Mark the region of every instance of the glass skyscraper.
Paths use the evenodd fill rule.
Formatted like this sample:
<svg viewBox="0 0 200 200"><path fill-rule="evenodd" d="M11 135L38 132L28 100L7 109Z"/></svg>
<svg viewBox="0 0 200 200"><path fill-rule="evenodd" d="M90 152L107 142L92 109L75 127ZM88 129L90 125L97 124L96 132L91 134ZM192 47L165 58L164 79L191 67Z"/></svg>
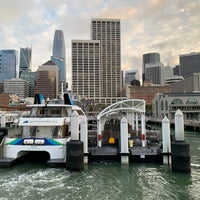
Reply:
<svg viewBox="0 0 200 200"><path fill-rule="evenodd" d="M65 92L66 88L66 61L65 46L64 35L62 30L56 30L55 32L53 46L53 52L51 58L52 61L58 66L59 70L59 90L61 93L61 89L62 83L60 82L63 82L63 89Z"/></svg>
<svg viewBox="0 0 200 200"><path fill-rule="evenodd" d="M18 62L17 56L18 58L18 52L15 50L0 50L0 82L3 82L4 80L14 78L18 78L19 69Z"/></svg>
<svg viewBox="0 0 200 200"><path fill-rule="evenodd" d="M31 55L32 49L27 47L28 48L20 48L20 53L19 68L19 77L21 77L21 73L24 71L31 70Z"/></svg>

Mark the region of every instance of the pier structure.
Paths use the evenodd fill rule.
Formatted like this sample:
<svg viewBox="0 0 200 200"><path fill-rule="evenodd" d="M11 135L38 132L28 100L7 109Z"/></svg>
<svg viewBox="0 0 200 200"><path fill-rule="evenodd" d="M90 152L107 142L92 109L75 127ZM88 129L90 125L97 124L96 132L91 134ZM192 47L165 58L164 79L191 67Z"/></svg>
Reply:
<svg viewBox="0 0 200 200"><path fill-rule="evenodd" d="M114 118L121 120L124 116L126 119L133 128L135 128L136 134L138 134L139 126L139 119L141 122L141 127L143 127L142 140L143 138L143 148L146 144L146 139L145 130L145 117L144 119L145 111L145 102L144 100L136 99L127 99L129 100L125 100L117 102L109 106L99 113L97 117L97 143L98 147L102 147L102 133L104 129L105 121L106 123L107 118L114 116ZM140 120L139 118L140 116Z"/></svg>

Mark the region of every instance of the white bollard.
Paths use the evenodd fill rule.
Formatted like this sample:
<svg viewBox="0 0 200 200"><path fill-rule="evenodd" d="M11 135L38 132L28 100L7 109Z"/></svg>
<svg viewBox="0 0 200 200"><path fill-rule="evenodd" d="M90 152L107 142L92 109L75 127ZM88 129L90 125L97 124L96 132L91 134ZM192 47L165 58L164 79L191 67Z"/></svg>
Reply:
<svg viewBox="0 0 200 200"><path fill-rule="evenodd" d="M71 140L79 140L79 116L77 112L75 111L73 111L71 118Z"/></svg>
<svg viewBox="0 0 200 200"><path fill-rule="evenodd" d="M5 114L1 114L1 127L4 128L6 127L6 118Z"/></svg>
<svg viewBox="0 0 200 200"><path fill-rule="evenodd" d="M125 117L123 117L120 123L120 131L121 147L121 163L124 164L128 164L129 162L129 157L128 153L129 155L128 142L128 125L127 121Z"/></svg>
<svg viewBox="0 0 200 200"><path fill-rule="evenodd" d="M142 143L142 147L146 147L146 134L145 121L145 116L143 113L141 116L141 127L142 125L141 129L142 127L141 131L142 129L141 135Z"/></svg>
<svg viewBox="0 0 200 200"><path fill-rule="evenodd" d="M97 143L98 147L101 147L102 145L102 135L101 133L102 129L101 131L102 127L101 129L102 125L102 123L99 119L97 122Z"/></svg>
<svg viewBox="0 0 200 200"><path fill-rule="evenodd" d="M171 146L170 131L170 123L167 117L165 116L162 121L162 135L163 151L163 163L169 165L171 165L171 155L168 154L171 154Z"/></svg>
<svg viewBox="0 0 200 200"><path fill-rule="evenodd" d="M184 124L183 113L179 110L177 110L175 114L175 141L185 141L184 136Z"/></svg>
<svg viewBox="0 0 200 200"><path fill-rule="evenodd" d="M88 162L88 156L86 154L88 154L88 126L87 119L88 118L84 117L80 124L80 132L81 140L84 144L83 154L84 152L85 156L84 154L84 164L87 164Z"/></svg>

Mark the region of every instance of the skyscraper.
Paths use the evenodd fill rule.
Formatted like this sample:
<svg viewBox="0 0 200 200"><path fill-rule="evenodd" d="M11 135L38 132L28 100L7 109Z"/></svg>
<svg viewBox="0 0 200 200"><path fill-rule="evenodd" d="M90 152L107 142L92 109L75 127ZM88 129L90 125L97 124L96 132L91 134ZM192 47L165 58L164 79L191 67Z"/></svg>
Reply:
<svg viewBox="0 0 200 200"><path fill-rule="evenodd" d="M143 67L142 72L143 70L142 74L142 78L143 82L144 82L146 78L144 77L146 77L145 74L145 67L146 69L145 65L148 64L152 63L156 63L160 62L160 54L158 53L146 53L148 54L144 54L143 57Z"/></svg>
<svg viewBox="0 0 200 200"><path fill-rule="evenodd" d="M24 71L31 70L31 59L32 49L27 47L28 48L20 48L20 53L19 68L19 77L21 77L21 73Z"/></svg>
<svg viewBox="0 0 200 200"><path fill-rule="evenodd" d="M0 50L0 82L3 82L5 79L18 78L19 69L18 62L17 56L18 58L18 52L15 50Z"/></svg>
<svg viewBox="0 0 200 200"><path fill-rule="evenodd" d="M100 55L101 81L101 98L106 100L102 103L108 104L116 102L117 98L122 96L121 95L122 88L121 69L121 43L120 20L118 19L92 19L91 22L91 39L100 41L100 51L101 57Z"/></svg>
<svg viewBox="0 0 200 200"><path fill-rule="evenodd" d="M23 99L27 97L28 97L28 83L27 81L20 78L13 78L11 79L6 79L3 84L4 89L4 93L7 94L14 94L18 96L19 98Z"/></svg>
<svg viewBox="0 0 200 200"><path fill-rule="evenodd" d="M180 64L180 75L184 77L185 78L187 78L193 76L194 73L200 72L200 53L192 53L188 54L184 54L179 56Z"/></svg>
<svg viewBox="0 0 200 200"><path fill-rule="evenodd" d="M100 103L101 92L100 77L100 42L98 41L86 40L72 40L72 90L74 95L79 95L80 98L89 99L93 99L96 103Z"/></svg>
<svg viewBox="0 0 200 200"><path fill-rule="evenodd" d="M59 91L61 92L62 83L60 82L63 82L63 86L64 92L66 89L66 60L65 47L64 34L62 30L56 30L55 32L53 46L53 54L52 52L51 60L58 66L59 72Z"/></svg>
<svg viewBox="0 0 200 200"><path fill-rule="evenodd" d="M37 94L39 93L44 95L45 98L49 97L50 99L57 98L58 94L58 68L56 64L51 61L49 61L47 62L41 66L40 65L36 73L36 75L35 88L34 93Z"/></svg>
<svg viewBox="0 0 200 200"><path fill-rule="evenodd" d="M20 78L27 81L29 84L29 97L34 97L34 92L35 80L36 72L33 72L29 70L25 71L24 70L21 74Z"/></svg>

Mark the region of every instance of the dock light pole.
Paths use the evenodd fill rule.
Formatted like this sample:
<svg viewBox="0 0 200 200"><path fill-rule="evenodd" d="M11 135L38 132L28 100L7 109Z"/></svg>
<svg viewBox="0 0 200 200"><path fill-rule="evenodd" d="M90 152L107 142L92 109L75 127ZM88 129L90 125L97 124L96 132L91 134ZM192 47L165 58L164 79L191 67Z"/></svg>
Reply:
<svg viewBox="0 0 200 200"><path fill-rule="evenodd" d="M128 123L125 117L123 117L120 123L120 131L121 147L121 153L120 151L121 157L121 163L124 164L129 164L129 155L128 140Z"/></svg>
<svg viewBox="0 0 200 200"><path fill-rule="evenodd" d="M191 171L190 166L190 148L189 143L187 143L185 142L184 133L184 124L183 113L179 110L177 110L175 114L175 141L173 141L171 145L172 149L172 170L179 172L186 173L190 172Z"/></svg>
<svg viewBox="0 0 200 200"><path fill-rule="evenodd" d="M84 148L83 146L84 160L84 164L87 164L88 162L88 126L87 119L88 118L84 117L81 122L80 125L80 131L81 141L83 142Z"/></svg>
<svg viewBox="0 0 200 200"><path fill-rule="evenodd" d="M171 146L170 131L170 123L169 119L165 116L162 121L162 136L163 152L163 162L164 164L171 165Z"/></svg>

